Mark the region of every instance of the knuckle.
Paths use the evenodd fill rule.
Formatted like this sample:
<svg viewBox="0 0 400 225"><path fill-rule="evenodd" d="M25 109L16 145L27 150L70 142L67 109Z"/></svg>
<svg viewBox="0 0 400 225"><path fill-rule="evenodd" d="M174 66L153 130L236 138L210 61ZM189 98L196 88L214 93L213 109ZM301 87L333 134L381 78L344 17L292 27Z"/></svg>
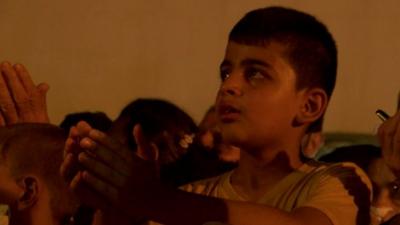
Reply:
<svg viewBox="0 0 400 225"><path fill-rule="evenodd" d="M32 105L32 99L30 97L26 96L19 96L15 98L15 100L17 104L18 105L22 107L31 107Z"/></svg>
<svg viewBox="0 0 400 225"><path fill-rule="evenodd" d="M12 111L15 111L15 106L13 102L9 101L2 101L4 102L0 102L0 107L2 112L4 113Z"/></svg>

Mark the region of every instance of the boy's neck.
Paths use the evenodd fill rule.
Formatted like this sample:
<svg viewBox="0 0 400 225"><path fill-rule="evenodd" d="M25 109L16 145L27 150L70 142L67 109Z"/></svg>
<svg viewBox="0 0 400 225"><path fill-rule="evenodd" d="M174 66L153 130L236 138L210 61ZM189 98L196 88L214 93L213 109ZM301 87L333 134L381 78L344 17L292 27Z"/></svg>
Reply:
<svg viewBox="0 0 400 225"><path fill-rule="evenodd" d="M295 169L299 167L303 164L298 151L264 151L264 154L255 156L247 151L242 150L238 168L233 173L231 179L231 183L233 187L239 194L243 195L251 200L257 200L272 188L277 183L289 174Z"/></svg>

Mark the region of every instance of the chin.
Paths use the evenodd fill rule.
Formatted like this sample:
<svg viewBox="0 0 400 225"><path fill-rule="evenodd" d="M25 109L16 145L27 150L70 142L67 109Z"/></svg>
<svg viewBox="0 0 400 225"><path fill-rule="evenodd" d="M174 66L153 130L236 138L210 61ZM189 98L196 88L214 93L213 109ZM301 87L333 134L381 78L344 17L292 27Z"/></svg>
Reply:
<svg viewBox="0 0 400 225"><path fill-rule="evenodd" d="M224 144L236 146L240 146L245 142L246 138L239 132L231 132L225 131L227 132L222 132L222 138L224 142Z"/></svg>

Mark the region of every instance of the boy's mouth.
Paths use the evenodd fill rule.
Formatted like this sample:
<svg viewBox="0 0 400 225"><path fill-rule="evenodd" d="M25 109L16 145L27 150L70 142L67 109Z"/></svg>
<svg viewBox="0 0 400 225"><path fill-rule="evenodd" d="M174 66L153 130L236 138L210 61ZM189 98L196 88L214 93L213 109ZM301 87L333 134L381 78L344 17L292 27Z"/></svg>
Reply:
<svg viewBox="0 0 400 225"><path fill-rule="evenodd" d="M231 104L223 103L221 103L218 108L218 114L221 122L226 123L234 122L234 121L238 119L239 116L241 111L236 107Z"/></svg>

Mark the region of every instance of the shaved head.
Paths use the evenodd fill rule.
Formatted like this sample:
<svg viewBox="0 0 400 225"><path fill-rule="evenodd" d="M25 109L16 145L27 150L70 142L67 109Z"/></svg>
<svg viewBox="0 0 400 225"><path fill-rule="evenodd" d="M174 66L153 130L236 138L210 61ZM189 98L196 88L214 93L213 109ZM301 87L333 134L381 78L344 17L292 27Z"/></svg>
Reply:
<svg viewBox="0 0 400 225"><path fill-rule="evenodd" d="M53 213L57 217L67 210L74 208L76 205L71 198L71 194L68 189L66 184L59 174L59 168L63 159L63 149L67 135L66 131L56 126L48 124L41 124L28 123L24 124L17 124L0 128L0 164L9 168L10 174L16 181L25 176L35 176L44 184L49 191L50 195L50 202Z"/></svg>

